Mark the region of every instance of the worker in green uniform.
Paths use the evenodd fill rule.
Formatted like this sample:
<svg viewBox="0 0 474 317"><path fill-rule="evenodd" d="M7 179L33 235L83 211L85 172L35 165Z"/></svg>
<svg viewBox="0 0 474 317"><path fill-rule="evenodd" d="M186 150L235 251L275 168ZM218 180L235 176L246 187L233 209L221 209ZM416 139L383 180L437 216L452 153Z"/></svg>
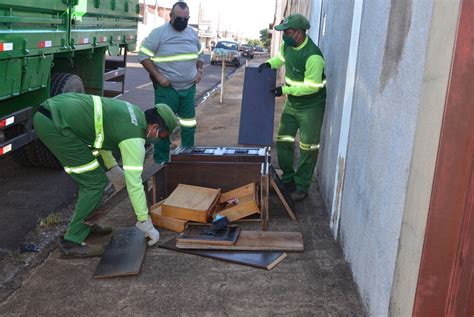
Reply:
<svg viewBox="0 0 474 317"><path fill-rule="evenodd" d="M325 76L324 72L325 62L321 51L306 33L310 26L309 22L302 14L291 14L274 28L278 31L283 31L283 41L278 54L259 66L259 71L265 68L278 68L285 64L285 85L277 87L272 90L275 96L287 95L281 118L277 138L278 161L283 172L282 180L293 201L300 201L306 198L316 164L319 148L321 127L323 120L326 99ZM294 141L299 129L299 138L300 158L296 170L294 168Z"/></svg>
<svg viewBox="0 0 474 317"><path fill-rule="evenodd" d="M179 120L181 139L181 145L187 147L194 147L194 137L197 123L195 115L195 102L196 84L200 82L203 70L203 51L196 31L188 26L189 14L189 8L185 2L179 1L173 5L170 14L170 22L154 29L142 43L137 58L149 74L155 89L155 103L167 103L177 115ZM154 144L154 160L158 163L163 163L169 161L170 141L165 139Z"/></svg>
<svg viewBox="0 0 474 317"><path fill-rule="evenodd" d="M177 118L171 109L165 104L158 104L144 112L136 106L124 101L77 93L65 93L47 100L40 106L33 119L34 128L39 138L59 160L68 174L79 183L79 193L75 210L65 235L59 242L62 257L88 257L101 255L105 249L101 247L90 247L83 242L91 233L104 234L110 233L113 229L97 226L88 226L82 222L99 207L105 189L109 181L108 175L114 185L120 183L120 179L124 178L128 193L137 218L136 226L149 239L148 244L153 245L159 240L159 233L153 226L149 214L141 177L145 156L145 143L167 138L177 125ZM114 150L120 150L123 165L123 173L110 152ZM105 169L101 166L98 160L100 155Z"/></svg>

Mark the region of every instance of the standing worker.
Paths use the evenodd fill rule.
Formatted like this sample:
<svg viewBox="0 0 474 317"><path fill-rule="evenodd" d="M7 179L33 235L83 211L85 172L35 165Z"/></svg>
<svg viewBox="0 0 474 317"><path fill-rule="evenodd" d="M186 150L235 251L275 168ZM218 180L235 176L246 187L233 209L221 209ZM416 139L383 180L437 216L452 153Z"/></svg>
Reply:
<svg viewBox="0 0 474 317"><path fill-rule="evenodd" d="M170 22L155 29L144 40L138 55L138 60L148 72L155 88L155 103L164 103L169 105L178 116L181 133L181 146L194 147L194 136L196 128L195 105L196 84L201 80L203 65L201 45L196 32L191 28L187 26L189 18L189 8L185 2L178 2L173 5L170 15ZM154 144L154 161L160 164L169 161L170 143L169 139L164 139Z"/></svg>
<svg viewBox="0 0 474 317"><path fill-rule="evenodd" d="M60 94L45 101L34 116L33 122L36 133L41 140L59 160L68 174L79 183L79 194L75 210L65 236L58 242L63 257L89 257L102 255L103 247L89 247L84 242L90 233L105 234L110 233L113 229L97 226L88 226L82 222L99 207L109 176L114 187L122 182L124 177L128 193L137 218L136 226L149 240L148 245L154 245L159 239L159 232L153 227L149 214L141 177L145 155L145 141L152 142L159 138L167 138L177 125L177 118L171 109L165 104L159 104L144 112L136 106L124 101L76 93ZM118 166L111 153L114 150L120 150L124 172ZM105 167L110 171L106 173L97 159L101 155Z"/></svg>
<svg viewBox="0 0 474 317"><path fill-rule="evenodd" d="M278 68L285 64L285 85L277 87L272 90L275 96L287 95L287 97L281 117L277 140L278 159L280 167L283 171L282 180L294 201L300 201L306 199L312 178L318 155L320 138L320 132L324 114L326 98L325 77L324 71L325 63L323 56L319 48L306 34L306 30L311 27L308 21L302 14L291 14L274 28L278 31L283 31L283 42L277 55L271 58L259 66L259 71L265 68ZM296 171L293 166L295 137L298 130L300 135L300 158Z"/></svg>

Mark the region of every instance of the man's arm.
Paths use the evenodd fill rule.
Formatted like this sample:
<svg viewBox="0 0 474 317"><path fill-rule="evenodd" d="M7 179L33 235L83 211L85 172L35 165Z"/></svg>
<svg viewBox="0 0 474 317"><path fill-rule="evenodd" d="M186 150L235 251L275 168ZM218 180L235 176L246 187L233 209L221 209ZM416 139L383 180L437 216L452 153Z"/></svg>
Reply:
<svg viewBox="0 0 474 317"><path fill-rule="evenodd" d="M122 158L125 180L128 194L138 221L146 221L148 218L148 210L146 198L141 177L145 156L145 140L141 138L135 138L122 141L119 145Z"/></svg>
<svg viewBox="0 0 474 317"><path fill-rule="evenodd" d="M151 59L147 58L149 59L144 59L141 63L145 69L150 75L151 79L155 82L159 83L161 86L166 87L170 86L170 81L158 71L154 64L154 63Z"/></svg>
<svg viewBox="0 0 474 317"><path fill-rule="evenodd" d="M163 75L159 72L151 58L153 58L158 50L159 46L159 42L160 34L157 28L150 33L148 37L144 39L141 45L137 58L142 65L149 74L153 82L158 83L162 86L166 87L170 85L170 81Z"/></svg>
<svg viewBox="0 0 474 317"><path fill-rule="evenodd" d="M282 94L289 94L295 96L299 96L312 94L317 92L326 85L325 84L322 79L322 76L325 65L325 63L322 57L318 55L312 55L307 59L305 67L306 69L303 83L296 83L289 86L282 86Z"/></svg>
<svg viewBox="0 0 474 317"><path fill-rule="evenodd" d="M284 43L282 43L278 52L276 55L266 61L266 63L269 63L271 67L271 68L276 69L280 67L285 64L284 51Z"/></svg>
<svg viewBox="0 0 474 317"><path fill-rule="evenodd" d="M203 68L203 49L200 42L199 43L199 39L197 40L198 54L198 58L196 62L197 74L195 81L196 84L200 82L202 78Z"/></svg>

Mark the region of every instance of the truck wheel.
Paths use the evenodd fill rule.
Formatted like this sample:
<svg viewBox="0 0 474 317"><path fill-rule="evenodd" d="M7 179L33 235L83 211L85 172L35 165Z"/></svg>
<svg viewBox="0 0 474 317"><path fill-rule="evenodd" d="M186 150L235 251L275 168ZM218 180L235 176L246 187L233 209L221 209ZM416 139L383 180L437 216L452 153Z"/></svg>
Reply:
<svg viewBox="0 0 474 317"><path fill-rule="evenodd" d="M63 167L57 159L41 141L38 139L26 146L24 152L26 152L30 162L30 165L37 166L48 167L57 169L61 169ZM79 76L69 73L54 73L51 78L51 86L50 93L51 97L62 93L73 92L84 93L85 91L82 80ZM22 149L16 152L20 152L24 149Z"/></svg>
<svg viewBox="0 0 474 317"><path fill-rule="evenodd" d="M74 74L68 73L53 73L51 79L51 86L50 93L51 97L55 96L59 94L70 92L84 93L85 91L83 83L80 77Z"/></svg>

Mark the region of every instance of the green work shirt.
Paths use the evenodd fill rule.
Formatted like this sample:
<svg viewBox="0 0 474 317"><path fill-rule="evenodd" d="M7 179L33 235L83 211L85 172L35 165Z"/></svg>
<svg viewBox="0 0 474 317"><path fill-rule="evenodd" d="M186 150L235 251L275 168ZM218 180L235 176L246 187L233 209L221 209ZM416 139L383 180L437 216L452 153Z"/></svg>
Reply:
<svg viewBox="0 0 474 317"><path fill-rule="evenodd" d="M272 68L278 68L285 64L285 85L282 89L283 94L288 95L288 101L294 106L300 108L305 108L320 105L325 105L326 95L325 83L326 83L324 71L325 63L322 53L315 43L307 35L301 46L295 47L288 46L282 43L278 54L268 60Z"/></svg>
<svg viewBox="0 0 474 317"><path fill-rule="evenodd" d="M145 156L145 142L147 125L143 111L136 106L124 101L101 97L102 105L104 139L100 151L107 169L117 164L109 151L119 150L122 158L125 180L130 199L138 220L143 221L148 218L148 208L141 178ZM70 130L86 144L92 148L96 137L94 117L94 105L92 96L78 93L66 93L54 97L44 102L43 107L50 111L53 123L59 131Z"/></svg>

